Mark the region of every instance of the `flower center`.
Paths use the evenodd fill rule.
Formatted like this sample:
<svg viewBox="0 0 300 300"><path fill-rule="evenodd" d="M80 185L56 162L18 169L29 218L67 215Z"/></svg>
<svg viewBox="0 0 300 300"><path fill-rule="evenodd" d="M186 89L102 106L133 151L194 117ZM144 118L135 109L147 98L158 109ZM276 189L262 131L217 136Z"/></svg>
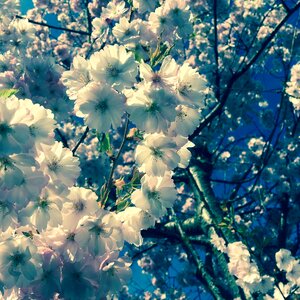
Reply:
<svg viewBox="0 0 300 300"><path fill-rule="evenodd" d="M187 116L188 115L184 112L182 111L180 111L177 113L177 117L181 120L185 119Z"/></svg>
<svg viewBox="0 0 300 300"><path fill-rule="evenodd" d="M154 102L150 104L147 108L147 112L150 112L151 113L159 111L159 107L157 103Z"/></svg>
<svg viewBox="0 0 300 300"><path fill-rule="evenodd" d="M187 95L191 90L192 86L191 84L187 85L189 84L185 84L181 86L180 85L179 90L178 88L180 94Z"/></svg>
<svg viewBox="0 0 300 300"><path fill-rule="evenodd" d="M79 77L79 81L83 83L83 84L87 84L91 81L88 73L81 73Z"/></svg>
<svg viewBox="0 0 300 300"><path fill-rule="evenodd" d="M6 123L0 123L0 135L4 136L11 132L12 130L10 126Z"/></svg>
<svg viewBox="0 0 300 300"><path fill-rule="evenodd" d="M101 225L96 225L94 226L88 230L94 233L98 236L105 231L102 227Z"/></svg>
<svg viewBox="0 0 300 300"><path fill-rule="evenodd" d="M74 234L73 232L69 234L66 239L69 241L75 241L75 232Z"/></svg>
<svg viewBox="0 0 300 300"><path fill-rule="evenodd" d="M131 35L131 31L132 30L128 29L124 32L124 36L128 36L127 37Z"/></svg>
<svg viewBox="0 0 300 300"><path fill-rule="evenodd" d="M154 74L153 74L152 78L152 82L155 83L161 83L162 80L161 79L160 75L156 73Z"/></svg>
<svg viewBox="0 0 300 300"><path fill-rule="evenodd" d="M155 201L159 201L160 199L160 197L159 192L155 191L148 191L147 194L147 198L150 200Z"/></svg>
<svg viewBox="0 0 300 300"><path fill-rule="evenodd" d="M162 158L164 153L158 148L151 147L150 149L152 150L152 155L157 158Z"/></svg>
<svg viewBox="0 0 300 300"><path fill-rule="evenodd" d="M40 199L39 206L40 208L45 209L47 208L49 203L48 202L46 199Z"/></svg>
<svg viewBox="0 0 300 300"><path fill-rule="evenodd" d="M107 100L105 99L97 103L96 107L95 105L95 110L98 111L100 111L102 113L106 111L108 107L107 102Z"/></svg>
<svg viewBox="0 0 300 300"><path fill-rule="evenodd" d="M120 70L115 66L109 65L107 68L107 70L111 77L115 78L118 77L118 76L120 72Z"/></svg>
<svg viewBox="0 0 300 300"><path fill-rule="evenodd" d="M85 207L84 203L80 200L81 201L75 202L73 206L75 211L78 212L78 213L83 211Z"/></svg>
<svg viewBox="0 0 300 300"><path fill-rule="evenodd" d="M2 169L3 167L4 171L7 171L8 168L12 168L13 166L13 161L8 157L3 157L1 158L0 159L0 169Z"/></svg>
<svg viewBox="0 0 300 300"><path fill-rule="evenodd" d="M15 267L21 264L24 264L25 260L25 256L24 254L19 252L18 250L16 253L11 256L11 258L12 262Z"/></svg>
<svg viewBox="0 0 300 300"><path fill-rule="evenodd" d="M37 129L38 129L35 125L31 125L30 127L29 125L29 131L31 135L31 136L36 137Z"/></svg>
<svg viewBox="0 0 300 300"><path fill-rule="evenodd" d="M48 166L47 164L49 170L55 172L60 168L60 166L57 160L54 160L50 162L49 161Z"/></svg>

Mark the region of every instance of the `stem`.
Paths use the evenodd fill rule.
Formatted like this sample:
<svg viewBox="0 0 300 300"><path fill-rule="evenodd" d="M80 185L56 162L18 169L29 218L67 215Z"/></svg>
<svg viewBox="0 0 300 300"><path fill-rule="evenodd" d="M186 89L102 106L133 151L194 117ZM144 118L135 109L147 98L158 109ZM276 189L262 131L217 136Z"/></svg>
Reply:
<svg viewBox="0 0 300 300"><path fill-rule="evenodd" d="M27 17L21 17L23 16L16 15L16 18L19 19L24 19L28 20L28 22L33 24L42 26L47 27L53 29L55 29L69 32L74 33L80 34L82 35L86 35L90 36L90 33L88 32L77 30L75 30L67 28L51 25L44 22L39 22L29 19L25 18Z"/></svg>
<svg viewBox="0 0 300 300"><path fill-rule="evenodd" d="M113 176L115 169L117 165L117 162L125 145L128 128L129 122L129 117L127 113L126 115L126 119L125 123L124 132L121 144L116 156L113 158L113 162L109 175L105 189L101 201L101 206L103 206L104 207L108 197L108 195L112 186L113 182Z"/></svg>

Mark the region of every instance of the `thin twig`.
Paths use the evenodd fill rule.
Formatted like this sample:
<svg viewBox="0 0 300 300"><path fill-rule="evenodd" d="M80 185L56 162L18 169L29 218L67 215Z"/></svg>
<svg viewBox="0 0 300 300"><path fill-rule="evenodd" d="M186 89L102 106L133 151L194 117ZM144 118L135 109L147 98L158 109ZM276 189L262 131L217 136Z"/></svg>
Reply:
<svg viewBox="0 0 300 300"><path fill-rule="evenodd" d="M89 131L89 127L87 126L83 134L78 142L72 151L73 155L74 156L78 148L84 140L86 137Z"/></svg>
<svg viewBox="0 0 300 300"><path fill-rule="evenodd" d="M219 62L218 43L218 34L217 11L218 8L217 5L218 0L214 0L213 5L213 12L214 16L213 20L214 24L214 52L216 68L215 71L215 75L216 93L216 97L219 101L220 99L220 81L219 66Z"/></svg>
<svg viewBox="0 0 300 300"><path fill-rule="evenodd" d="M231 92L231 90L236 81L250 69L252 65L254 65L259 58L269 45L275 36L281 28L285 25L287 21L300 7L300 1L291 9L289 11L269 36L265 39L260 48L257 52L243 68L239 71L233 74L233 75L229 81L226 88L220 101L213 109L204 119L199 125L196 129L193 134L189 136L189 139L192 140L197 137L202 130L210 123L211 123L213 119L221 113Z"/></svg>
<svg viewBox="0 0 300 300"><path fill-rule="evenodd" d="M60 138L62 143L64 144L62 145L66 148L69 148L68 142L66 138L57 127L54 131L57 133Z"/></svg>
<svg viewBox="0 0 300 300"><path fill-rule="evenodd" d="M83 35L87 35L90 36L90 33L88 32L77 30L75 30L67 28L57 26L48 24L44 22L39 22L29 19L28 18L17 15L16 14L16 18L19 19L24 19L28 20L28 22L33 24L42 26L63 31L65 31L69 32Z"/></svg>

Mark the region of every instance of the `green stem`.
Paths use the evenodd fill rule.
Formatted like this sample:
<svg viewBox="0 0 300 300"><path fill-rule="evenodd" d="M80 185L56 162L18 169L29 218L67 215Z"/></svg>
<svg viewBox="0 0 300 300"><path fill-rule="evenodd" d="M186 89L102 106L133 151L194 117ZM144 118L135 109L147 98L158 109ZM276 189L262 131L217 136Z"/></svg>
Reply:
<svg viewBox="0 0 300 300"><path fill-rule="evenodd" d="M110 171L105 189L101 201L101 206L104 207L108 199L108 196L111 188L113 184L113 176L116 166L117 168L117 163L125 144L126 140L127 133L128 129L129 121L129 117L130 116L126 115L126 119L124 128L124 132L121 144L116 156L111 159L113 159L113 163L111 168Z"/></svg>

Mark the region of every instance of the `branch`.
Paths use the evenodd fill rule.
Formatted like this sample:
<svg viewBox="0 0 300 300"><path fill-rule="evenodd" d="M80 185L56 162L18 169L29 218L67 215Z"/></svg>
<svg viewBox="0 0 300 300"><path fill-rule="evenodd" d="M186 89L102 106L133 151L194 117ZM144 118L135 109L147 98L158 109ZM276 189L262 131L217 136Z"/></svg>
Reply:
<svg viewBox="0 0 300 300"><path fill-rule="evenodd" d="M44 22L39 22L29 19L25 18L27 17L21 17L23 16L16 15L16 18L19 19L24 19L28 20L28 22L33 24L42 26L63 31L65 31L69 32L83 35L87 35L90 36L90 33L88 32L77 30L75 30L67 28L51 25Z"/></svg>
<svg viewBox="0 0 300 300"><path fill-rule="evenodd" d="M278 239L278 246L285 249L286 245L288 230L288 223L289 203L289 196L288 194L284 194L282 198L283 199L280 199L281 208L281 212L279 228Z"/></svg>
<svg viewBox="0 0 300 300"><path fill-rule="evenodd" d="M204 281L210 291L215 299L220 300L224 299L221 295L221 293L218 287L214 284L214 280L210 275L205 268L203 263L199 257L198 253L196 251L193 247L185 233L173 209L172 208L172 212L175 220L176 226L182 242L184 248L187 254L196 267L197 271L196 276L202 281Z"/></svg>
<svg viewBox="0 0 300 300"><path fill-rule="evenodd" d="M237 72L233 75L229 81L222 97L220 101L199 125L192 135L189 136L189 139L192 140L197 137L202 130L217 116L221 113L224 106L230 94L232 88L235 82L251 68L256 62L269 45L270 43L278 32L285 24L290 17L300 8L300 1L293 8L289 10L287 14L277 26L271 34L265 39L257 53L250 60L243 68L242 70Z"/></svg>
<svg viewBox="0 0 300 300"><path fill-rule="evenodd" d="M74 156L78 148L84 140L86 137L89 131L89 127L87 126L85 130L85 131L76 145L72 151L73 155Z"/></svg>
<svg viewBox="0 0 300 300"><path fill-rule="evenodd" d="M280 0L280 1L284 8L287 12L291 12L289 11L291 10L285 2L284 0Z"/></svg>
<svg viewBox="0 0 300 300"><path fill-rule="evenodd" d="M89 38L89 42L91 42L92 26L92 18L88 7L89 1L90 0L86 0L85 4L86 6L86 10L87 22L88 28Z"/></svg>
<svg viewBox="0 0 300 300"><path fill-rule="evenodd" d="M214 23L214 49L216 68L216 76L215 74L216 81L215 79L216 87L216 97L219 101L220 99L220 79L219 68L219 64L218 41L217 20L217 4L218 0L214 0L213 5Z"/></svg>
<svg viewBox="0 0 300 300"><path fill-rule="evenodd" d="M62 143L64 144L62 145L66 148L69 148L68 142L66 138L57 127L54 131L57 133L60 138Z"/></svg>

